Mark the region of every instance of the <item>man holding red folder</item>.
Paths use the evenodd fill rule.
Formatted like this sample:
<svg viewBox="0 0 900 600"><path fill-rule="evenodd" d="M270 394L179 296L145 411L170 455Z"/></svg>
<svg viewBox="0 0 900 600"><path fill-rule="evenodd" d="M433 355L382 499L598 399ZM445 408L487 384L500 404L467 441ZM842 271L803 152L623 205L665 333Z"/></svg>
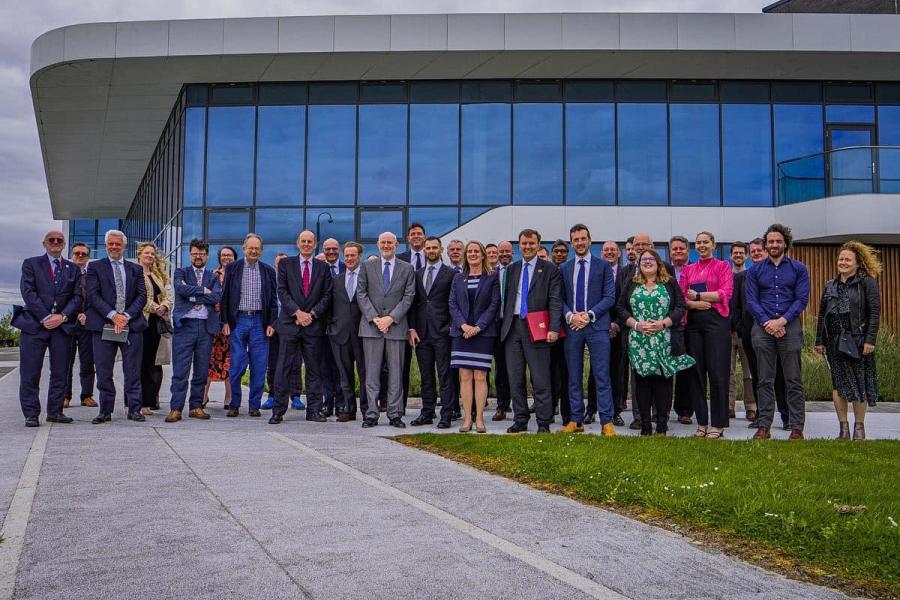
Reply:
<svg viewBox="0 0 900 600"><path fill-rule="evenodd" d="M526 432L530 418L525 381L526 365L530 371L534 395L534 407L539 433L549 432L549 425L553 419L550 364L551 344L557 342L562 325L562 300L561 277L558 269L548 261L537 258L541 238L539 232L531 229L523 229L518 236L521 259L509 265L504 294L505 302L500 335L506 358L515 423L507 429L507 434Z"/></svg>

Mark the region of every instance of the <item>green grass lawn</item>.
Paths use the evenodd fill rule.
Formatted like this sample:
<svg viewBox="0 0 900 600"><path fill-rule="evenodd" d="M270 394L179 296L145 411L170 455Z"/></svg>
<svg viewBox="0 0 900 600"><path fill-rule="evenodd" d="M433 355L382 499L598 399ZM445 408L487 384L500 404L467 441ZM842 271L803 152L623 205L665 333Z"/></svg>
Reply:
<svg viewBox="0 0 900 600"><path fill-rule="evenodd" d="M900 441L870 441L860 443L814 440L800 443L723 441L714 443L691 439L559 435L491 436L423 434L403 437L400 441L545 489L622 511L636 517L704 539L728 551L792 576L876 598L900 598Z"/></svg>

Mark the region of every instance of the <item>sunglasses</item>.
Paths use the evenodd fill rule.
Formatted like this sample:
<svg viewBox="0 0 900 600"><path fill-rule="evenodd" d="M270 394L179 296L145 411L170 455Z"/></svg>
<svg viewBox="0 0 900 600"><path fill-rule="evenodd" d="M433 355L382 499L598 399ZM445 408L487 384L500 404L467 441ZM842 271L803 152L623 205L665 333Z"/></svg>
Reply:
<svg viewBox="0 0 900 600"><path fill-rule="evenodd" d="M74 257L85 257L89 256L89 253L85 252L79 252L81 251L77 252L73 252L72 255Z"/></svg>
<svg viewBox="0 0 900 600"><path fill-rule="evenodd" d="M65 242L64 238L58 237L49 237L44 240L50 243L57 244L61 244Z"/></svg>

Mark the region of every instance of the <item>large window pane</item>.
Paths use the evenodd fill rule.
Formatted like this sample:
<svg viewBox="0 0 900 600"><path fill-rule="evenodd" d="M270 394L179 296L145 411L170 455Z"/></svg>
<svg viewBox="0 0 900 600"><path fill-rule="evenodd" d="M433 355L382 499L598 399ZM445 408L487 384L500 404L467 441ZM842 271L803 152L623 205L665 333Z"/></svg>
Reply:
<svg viewBox="0 0 900 600"><path fill-rule="evenodd" d="M261 106L259 110L257 162L256 205L301 205L303 197L305 128L305 106Z"/></svg>
<svg viewBox="0 0 900 600"><path fill-rule="evenodd" d="M253 165L254 155L255 107L217 107L209 109L209 129L207 149L207 204L213 206L240 206L252 204L253 196Z"/></svg>
<svg viewBox="0 0 900 600"><path fill-rule="evenodd" d="M823 118L821 105L774 105L775 158L776 163L812 154L823 152ZM820 157L814 157L784 165L784 173L787 177L782 176L779 181L779 191L782 201L791 201L806 200L823 197L825 193L824 176L824 160Z"/></svg>
<svg viewBox="0 0 900 600"><path fill-rule="evenodd" d="M510 200L510 108L509 104L475 104L462 106L462 188L461 199L463 204L508 204Z"/></svg>
<svg viewBox="0 0 900 600"><path fill-rule="evenodd" d="M237 211L211 211L207 213L207 234L209 239L223 240L224 239L243 239L245 235L249 232L249 211L239 210Z"/></svg>
<svg viewBox="0 0 900 600"><path fill-rule="evenodd" d="M826 120L830 123L874 123L875 119L875 111L874 106L868 105L828 105L826 108Z"/></svg>
<svg viewBox="0 0 900 600"><path fill-rule="evenodd" d="M464 224L476 218L482 214L489 211L493 207L485 207L474 206L470 207L461 207L460 212L460 223Z"/></svg>
<svg viewBox="0 0 900 600"><path fill-rule="evenodd" d="M206 108L188 108L186 112L184 150L184 184L183 201L185 206L201 206L203 202L204 154L205 144Z"/></svg>
<svg viewBox="0 0 900 600"><path fill-rule="evenodd" d="M885 193L900 193L900 149L882 149L878 152L880 180L880 192ZM880 145L900 146L900 106L880 106L878 110L879 140Z"/></svg>
<svg viewBox="0 0 900 600"><path fill-rule="evenodd" d="M562 180L563 174L562 143L562 105L557 103L545 104L514 104L514 204L562 204Z"/></svg>
<svg viewBox="0 0 900 600"><path fill-rule="evenodd" d="M359 107L359 173L358 202L362 204L389 205L406 203L407 127L407 105L363 105Z"/></svg>
<svg viewBox="0 0 900 600"><path fill-rule="evenodd" d="M409 198L410 204L457 204L458 198L459 106L455 104L412 104L410 108L410 153Z"/></svg>
<svg viewBox="0 0 900 600"><path fill-rule="evenodd" d="M610 205L615 203L615 109L613 104L567 104L566 109L566 203L574 205Z"/></svg>
<svg viewBox="0 0 900 600"><path fill-rule="evenodd" d="M281 243L286 243L295 241L303 227L302 219L303 215L302 211L299 207L284 209L256 209L254 231L261 235L266 242Z"/></svg>
<svg viewBox="0 0 900 600"><path fill-rule="evenodd" d="M203 211L199 210L184 210L182 217L182 234L181 241L187 243L194 238L203 239Z"/></svg>
<svg viewBox="0 0 900 600"><path fill-rule="evenodd" d="M671 172L671 203L675 205L720 206L719 151L719 104L672 104L670 108Z"/></svg>
<svg viewBox="0 0 900 600"><path fill-rule="evenodd" d="M619 104L617 117L618 129L617 145L619 158L618 173L619 203L626 205L666 205L668 198L667 174L668 170L667 131L667 108L665 104Z"/></svg>
<svg viewBox="0 0 900 600"><path fill-rule="evenodd" d="M723 177L724 201L726 205L739 206L772 206L771 107L766 104L723 104L722 109L723 135Z"/></svg>
<svg viewBox="0 0 900 600"><path fill-rule="evenodd" d="M352 205L355 199L356 113L356 106L348 105L321 105L308 107L307 203L311 205L337 204Z"/></svg>
<svg viewBox="0 0 900 600"><path fill-rule="evenodd" d="M318 224L319 236L322 240L333 237L342 244L347 241L355 240L355 208L315 207L306 210L306 227L315 232ZM333 222L329 222L329 213Z"/></svg>
<svg viewBox="0 0 900 600"><path fill-rule="evenodd" d="M408 223L418 222L424 225L427 235L432 236L441 236L454 229L458 226L458 216L456 207L426 208L418 208L412 207L408 209Z"/></svg>
<svg viewBox="0 0 900 600"><path fill-rule="evenodd" d="M400 239L403 231L403 210L360 210L360 238L368 240L376 240L381 233L386 232L394 232Z"/></svg>

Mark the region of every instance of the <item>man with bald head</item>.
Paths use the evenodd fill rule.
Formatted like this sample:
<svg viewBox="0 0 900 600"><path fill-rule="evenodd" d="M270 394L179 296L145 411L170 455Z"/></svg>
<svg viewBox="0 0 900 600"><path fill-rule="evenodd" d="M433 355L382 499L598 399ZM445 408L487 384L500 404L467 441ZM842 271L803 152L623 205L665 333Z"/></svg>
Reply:
<svg viewBox="0 0 900 600"><path fill-rule="evenodd" d="M405 424L400 417L403 409L402 392L402 377L404 353L409 328L407 314L413 303L415 291L414 268L396 257L397 236L389 231L380 235L377 242L380 256L368 261L361 267L356 291L358 303L362 316L359 326L359 335L362 339L366 373L380 373L384 363L388 366L387 415L391 426L404 428ZM368 404L362 427L376 427L379 417L378 400L381 384L380 377L372 376L366 378L366 388Z"/></svg>

